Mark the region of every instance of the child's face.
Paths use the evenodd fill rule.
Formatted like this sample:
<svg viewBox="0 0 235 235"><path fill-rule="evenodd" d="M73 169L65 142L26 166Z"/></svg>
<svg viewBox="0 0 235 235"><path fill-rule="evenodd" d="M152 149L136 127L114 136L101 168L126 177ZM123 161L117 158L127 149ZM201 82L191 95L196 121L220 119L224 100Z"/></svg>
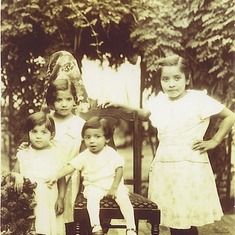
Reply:
<svg viewBox="0 0 235 235"><path fill-rule="evenodd" d="M45 124L41 125L38 125L34 127L30 132L29 130L29 139L32 146L37 149L42 149L46 148L49 144L51 139L53 138L53 134L46 128Z"/></svg>
<svg viewBox="0 0 235 235"><path fill-rule="evenodd" d="M183 97L186 93L186 89L185 91L186 85L190 84L189 83L189 80L186 80L185 74L181 72L178 66L164 66L162 70L161 79L161 85L163 90L169 97L170 98L174 100Z"/></svg>
<svg viewBox="0 0 235 235"><path fill-rule="evenodd" d="M91 152L96 154L100 152L104 147L108 141L106 138L105 138L103 129L101 128L95 129L89 128L85 130L84 137L85 144L86 146Z"/></svg>
<svg viewBox="0 0 235 235"><path fill-rule="evenodd" d="M54 109L56 114L61 116L65 117L71 114L72 112L73 107L75 103L74 98L70 91L68 90L65 91L59 90L57 94L57 97L54 103Z"/></svg>

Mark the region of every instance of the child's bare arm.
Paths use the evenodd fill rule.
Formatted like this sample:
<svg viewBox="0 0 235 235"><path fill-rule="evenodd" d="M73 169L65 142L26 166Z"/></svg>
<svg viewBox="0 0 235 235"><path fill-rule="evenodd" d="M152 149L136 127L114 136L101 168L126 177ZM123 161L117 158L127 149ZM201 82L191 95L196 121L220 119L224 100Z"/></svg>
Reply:
<svg viewBox="0 0 235 235"><path fill-rule="evenodd" d="M123 167L118 167L115 172L115 177L112 185L108 193L108 196L110 196L114 198L115 198L117 190L123 176Z"/></svg>
<svg viewBox="0 0 235 235"><path fill-rule="evenodd" d="M16 158L17 159L14 165L12 172L16 173L20 173L20 165L18 159Z"/></svg>
<svg viewBox="0 0 235 235"><path fill-rule="evenodd" d="M227 108L224 108L217 116L221 117L223 119L221 122L218 130L212 138L213 139L211 139L207 141L198 141L192 146L193 150L199 150L201 154L202 153L206 152L206 151L214 148L220 144L221 142L229 132L234 124L235 122L235 116L233 112Z"/></svg>
<svg viewBox="0 0 235 235"><path fill-rule="evenodd" d="M66 182L65 177L62 177L62 178L58 180L57 184L58 188L58 196L55 206L55 210L57 215L62 214L64 210L64 201L66 186Z"/></svg>
<svg viewBox="0 0 235 235"><path fill-rule="evenodd" d="M48 186L50 188L60 179L63 177L64 177L69 174L74 172L75 170L75 168L70 164L67 165L58 172L55 176L51 178L46 180L45 182Z"/></svg>
<svg viewBox="0 0 235 235"><path fill-rule="evenodd" d="M20 174L20 170L19 161L17 160L15 164L13 169L12 174L11 174L14 179L15 183L14 184L14 189L19 192L22 192L23 188L24 181L24 177Z"/></svg>
<svg viewBox="0 0 235 235"><path fill-rule="evenodd" d="M222 118L224 119L221 122L218 130L215 134L212 139L217 142L218 142L218 144L222 141L229 132L234 124L235 122L235 115L232 111L227 108L225 108L217 115Z"/></svg>
<svg viewBox="0 0 235 235"><path fill-rule="evenodd" d="M121 108L125 109L129 111L135 111L139 114L138 115L143 121L147 121L148 120L151 113L150 112L150 111L143 109L139 108L135 108L128 105L115 103L113 102L107 102L101 105L102 108L114 107L117 108Z"/></svg>

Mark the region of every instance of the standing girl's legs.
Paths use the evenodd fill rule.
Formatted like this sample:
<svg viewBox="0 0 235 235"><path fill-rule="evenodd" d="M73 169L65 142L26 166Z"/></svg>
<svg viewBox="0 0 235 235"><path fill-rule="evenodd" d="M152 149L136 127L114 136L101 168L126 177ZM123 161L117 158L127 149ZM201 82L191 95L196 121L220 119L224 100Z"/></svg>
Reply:
<svg viewBox="0 0 235 235"><path fill-rule="evenodd" d="M171 235L198 235L198 231L196 227L192 226L190 229L178 229L170 228Z"/></svg>
<svg viewBox="0 0 235 235"><path fill-rule="evenodd" d="M74 207L75 200L79 190L80 182L80 173L79 171L75 171L74 173L66 177L67 186L66 187L66 192L64 202L65 200L65 205L64 212L63 214L65 223L66 235L76 234L75 233L75 225L73 221L74 220L73 215L74 217L73 205Z"/></svg>
<svg viewBox="0 0 235 235"><path fill-rule="evenodd" d="M127 192L119 191L117 193L116 201L119 206L124 218L126 222L126 225L127 229L134 230L136 230L135 219L134 214L134 210L132 205L130 201L129 194L128 196Z"/></svg>

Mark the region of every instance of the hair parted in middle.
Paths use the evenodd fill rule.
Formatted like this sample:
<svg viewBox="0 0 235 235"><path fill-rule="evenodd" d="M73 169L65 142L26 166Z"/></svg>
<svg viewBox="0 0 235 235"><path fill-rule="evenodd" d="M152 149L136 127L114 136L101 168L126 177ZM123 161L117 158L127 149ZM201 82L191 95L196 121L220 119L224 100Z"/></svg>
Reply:
<svg viewBox="0 0 235 235"><path fill-rule="evenodd" d="M45 124L46 128L52 133L50 134L55 134L55 124L53 119L49 114L45 114L47 113L40 111L42 112L36 112L32 114L26 119L25 126L25 132L28 134L35 126L39 126Z"/></svg>
<svg viewBox="0 0 235 235"><path fill-rule="evenodd" d="M49 86L46 93L46 102L48 106L53 106L55 101L56 101L58 91L64 91L69 90L74 98L75 104L77 104L77 96L75 87L73 83L67 79L59 79L54 81L49 85Z"/></svg>
<svg viewBox="0 0 235 235"><path fill-rule="evenodd" d="M86 121L82 129L82 133L81 134L84 139L85 131L90 128L93 129L97 129L102 128L104 132L104 135L107 140L110 139L113 135L114 128L111 126L107 119L98 116L94 116L92 117Z"/></svg>
<svg viewBox="0 0 235 235"><path fill-rule="evenodd" d="M160 58L157 62L158 66L157 67L157 69L161 78L162 70L165 66L178 66L179 70L183 73L185 74L185 78L188 80L190 80L190 86L192 86L192 81L190 67L188 61L184 58L178 55L175 54L168 56L164 58Z"/></svg>

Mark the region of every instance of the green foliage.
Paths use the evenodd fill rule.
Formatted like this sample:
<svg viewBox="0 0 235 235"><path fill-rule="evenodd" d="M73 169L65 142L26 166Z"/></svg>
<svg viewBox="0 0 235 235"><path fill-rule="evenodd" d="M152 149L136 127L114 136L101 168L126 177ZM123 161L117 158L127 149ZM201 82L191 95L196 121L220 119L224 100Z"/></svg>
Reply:
<svg viewBox="0 0 235 235"><path fill-rule="evenodd" d="M139 9L138 16L138 22L131 34L131 38L135 47L139 49L146 67L146 86L154 86L156 76L155 72L156 68L156 62L158 58L173 52L188 58L194 74L193 79L196 88L206 88L212 94L218 98L227 101L224 93L231 93L227 96L231 98L232 91L229 87L234 85L234 38L234 32L233 28L235 23L233 1L229 0L217 1L186 0L176 1L168 1L162 0L160 1L151 1L151 5L147 0L143 6L144 12Z"/></svg>
<svg viewBox="0 0 235 235"><path fill-rule="evenodd" d="M14 59L9 60L2 69L2 116L5 117L5 122L4 124L8 127L10 139L10 146L11 146L9 154L10 156L14 156L15 152L15 149L22 140L25 133L22 129L22 126L24 126L25 119L31 112L39 111L44 97L44 93L45 77L41 77L43 73L43 70L40 75L40 71L45 62L42 58L32 58L25 60L21 57L16 61L14 63ZM21 66L25 64L27 67Z"/></svg>
<svg viewBox="0 0 235 235"><path fill-rule="evenodd" d="M80 61L85 54L88 58L102 60L103 56L109 59L111 65L116 66L124 62L126 56L130 60L137 54L142 55L142 60L146 65L146 79L149 80L150 72L155 78L156 62L159 57L174 52L190 58L192 67L195 73L194 80L196 87L210 87L212 92L216 92L220 97L228 87L223 85L234 81L234 71L233 67L234 45L233 35L234 17L233 0L212 1L190 0L171 1L163 0L159 1L115 0L100 1L96 0L52 0L48 3L44 0L25 1L27 0L9 1L3 0L2 5L2 41L3 67L5 67L5 61L16 69L14 62L25 67L30 57L36 58L40 56L46 57L56 50L62 49L73 51ZM152 85L147 82L146 86ZM204 77L210 78L205 80Z"/></svg>
<svg viewBox="0 0 235 235"><path fill-rule="evenodd" d="M234 25L235 21L234 14L234 3L230 0L216 0L212 1L190 0L178 0L172 1L163 0L159 1L145 1L142 7L144 11L139 9L137 23L131 34L131 39L134 45L140 52L143 63L142 68L146 68L145 73L142 71L142 79L143 89L147 87L152 87L154 91L158 91L160 88L157 82L158 76L156 72L157 65L156 63L159 58L172 53L178 54L184 57L188 58L193 74L193 83L195 88L206 89L213 96L220 100L233 110L234 108L235 87L234 74ZM229 177L231 169L230 161L228 151L228 146L231 146L231 140L225 141L217 148L209 153L210 158L216 177L216 181L221 197L229 196L221 192L221 186ZM213 124L208 130L207 137L211 138L215 132L219 123L212 120Z"/></svg>
<svg viewBox="0 0 235 235"><path fill-rule="evenodd" d="M3 0L2 3L2 54L2 108L3 115L5 118L5 125L9 128L10 144L10 150L9 155L14 156L17 145L20 143L24 135L21 128L24 123L24 119L31 113L39 110L43 102L45 90L44 90L47 79L46 69L48 58L54 51L61 50L67 50L74 53L80 63L83 55L87 55L91 59L102 59L104 55L109 59L111 65L121 64L129 54L134 54L132 45L128 39L130 30L127 26L131 22L127 19L131 13L131 9L128 2L118 0L112 1L106 1L50 0L49 2L44 0L35 0L31 1L23 0L13 0L9 1Z"/></svg>
<svg viewBox="0 0 235 235"><path fill-rule="evenodd" d="M36 233L32 230L34 223L35 216L34 215L34 208L36 205L34 198L34 190L37 184L32 184L29 179L25 178L24 179L23 191L21 193L14 191L14 179L10 173L3 173L1 180L1 235L32 235Z"/></svg>
<svg viewBox="0 0 235 235"><path fill-rule="evenodd" d="M130 62L135 63L137 54L141 56L142 89L156 86L156 62L158 58L169 54L173 52L188 58L193 72L193 82L195 88L204 89L233 109L235 93L234 68L234 55L235 51L234 36L234 5L232 0L106 0L102 1L96 0L3 0L1 4L2 22L1 28L2 36L2 114L10 139L10 147L9 156L14 156L16 148L23 136L21 128L25 118L29 113L39 110L44 98L44 87L47 82L46 67L49 55L58 50L67 50L73 53L80 64L84 55L93 60L107 58L111 66L116 67L123 63L127 57Z"/></svg>
<svg viewBox="0 0 235 235"><path fill-rule="evenodd" d="M122 41L122 34L123 32L126 40L130 36L128 35L131 11L131 1L109 0L104 1L92 0L50 0L49 4L44 0L39 0L29 1L21 0L9 2L5 0L2 4L2 8L4 21L3 28L3 49L8 46L13 38L15 42L15 36L21 37L21 44L27 41L27 51L31 51L38 55L44 55L43 50L47 50L47 54L51 54L52 51L60 49L72 51L81 57L85 54L92 59L102 59L102 55L106 53L112 54L113 48L109 44L112 40L119 39ZM124 41L123 45L127 44L125 39Z"/></svg>
<svg viewBox="0 0 235 235"><path fill-rule="evenodd" d="M234 52L234 41L233 39L234 35L233 31L235 22L234 15L234 5L232 1L225 0L223 1L212 1L208 4L206 4L196 12L194 19L194 23L191 27L196 26L198 30L196 31L191 28L190 32L190 37L186 45L186 49L190 49L193 52L194 58L198 63L197 70L199 66L207 72L210 79L206 83L211 85L211 91L216 93L219 97L223 96L228 90L228 86L234 84L234 71L233 66Z"/></svg>

